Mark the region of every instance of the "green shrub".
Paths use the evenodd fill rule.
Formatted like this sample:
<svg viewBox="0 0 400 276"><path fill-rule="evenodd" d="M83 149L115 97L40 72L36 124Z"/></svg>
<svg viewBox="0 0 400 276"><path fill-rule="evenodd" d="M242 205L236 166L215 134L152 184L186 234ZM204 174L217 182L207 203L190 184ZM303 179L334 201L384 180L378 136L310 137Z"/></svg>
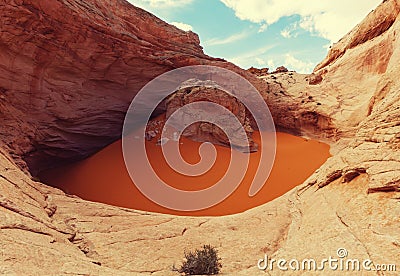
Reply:
<svg viewBox="0 0 400 276"><path fill-rule="evenodd" d="M222 266L220 262L221 259L218 256L218 252L215 248L210 245L204 245L202 249L197 249L193 252L184 252L185 260L179 269L173 269L186 275L214 275L219 273Z"/></svg>

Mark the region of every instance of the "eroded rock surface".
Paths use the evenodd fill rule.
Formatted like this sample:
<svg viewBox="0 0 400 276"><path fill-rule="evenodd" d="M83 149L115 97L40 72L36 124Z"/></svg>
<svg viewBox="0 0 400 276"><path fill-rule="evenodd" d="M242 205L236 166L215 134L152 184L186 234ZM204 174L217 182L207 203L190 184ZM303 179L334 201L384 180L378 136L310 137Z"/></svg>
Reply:
<svg viewBox="0 0 400 276"><path fill-rule="evenodd" d="M207 119L215 119L216 124L204 122L197 122L188 126L183 132L183 136L202 142L209 142L227 146L231 146L240 150L249 152L257 151L258 146L252 139L253 128L251 126L251 115L244 105L240 100L224 91L217 83L210 81L191 80L182 84L180 88L166 100L166 118L168 119L179 109L184 106L194 103L213 103L230 111L236 118L245 132L244 135L237 130L237 126L229 122L233 119L229 116L223 114L219 108L214 108L208 105L198 111L192 109L187 112L179 113L182 115L173 117L178 123L177 125L183 124L187 121L190 122L192 118L201 118L199 111L207 111ZM218 127L219 124L222 128Z"/></svg>
<svg viewBox="0 0 400 276"><path fill-rule="evenodd" d="M247 70L247 71L255 75L260 76L267 75L269 70L269 68L263 68L259 69L259 68L252 67L248 69Z"/></svg>
<svg viewBox="0 0 400 276"><path fill-rule="evenodd" d="M191 32L185 32L124 1L88 0L57 0L53 1L41 0L8 0L0 3L1 12L0 23L0 117L2 123L0 127L0 139L21 167L27 165L31 173L65 162L84 158L114 141L120 137L125 113L132 99L143 86L155 77L174 68L190 65L207 64L231 69L245 76L252 82L262 84L251 74L230 63L207 56L203 52L197 35Z"/></svg>
<svg viewBox="0 0 400 276"><path fill-rule="evenodd" d="M270 94L265 97L277 125L290 133L304 134L298 125L307 125L310 129L324 131L332 138L336 130L324 110L305 105L299 108L301 101L293 101L292 97L281 97L285 90L282 86L272 87L251 73L223 60L204 55L197 34L180 30L164 22L152 15L123 1L112 3L102 0L82 1L78 0L32 1L9 0L1 4L0 31L0 112L1 124L0 139L21 168L25 167L33 174L44 169L87 157L120 137L125 113L132 99L143 86L155 77L174 68L190 65L211 65L229 69L248 79L261 93Z"/></svg>
<svg viewBox="0 0 400 276"><path fill-rule="evenodd" d="M216 246L222 258L223 272L229 275L264 275L257 269L257 261L267 254L272 258L298 259L313 258L320 260L336 255L337 248L346 248L351 259L370 259L375 264L397 264L397 272L374 273L378 275L398 275L400 255L400 187L400 83L398 78L400 53L398 0L387 0L340 42L337 49L347 49L336 56L332 52L314 73L323 79L310 85L310 76L289 72L270 75L260 79L267 89L261 91L279 127L302 134L328 139L331 143L333 156L302 185L274 201L241 214L224 217L178 217L131 210L85 201L30 179L14 162L12 158L23 154L40 133L41 141L58 143L71 139L75 142L62 148L80 149L79 143L73 137L82 135L97 148L102 144L72 123L64 118L62 111L50 108L28 112L21 103L29 105L50 94L41 92L54 82L44 78L37 78L21 69L17 75L17 68L44 68L33 64L41 64L28 57L18 55L2 44L1 83L14 85L0 89L0 111L4 119L0 138L6 145L0 149L0 273L14 275L72 274L107 275L132 275L136 274L177 275L170 268L181 263L184 252L208 243ZM16 26L16 30L24 30L33 24L23 25L24 20L40 17L50 21L37 7L55 7L67 3L75 12L65 13L65 18L75 15L75 21L87 20L77 15L86 14L88 22L103 22L95 4L82 6L82 1L36 1L26 6L27 1L8 1L2 12L25 12ZM43 123L56 114L60 120L59 129L64 130L65 140L36 130L38 122ZM93 98L93 93L82 93L82 109L88 108L88 101L109 102L108 94ZM55 33L32 25L43 33L24 45L35 48L38 39ZM143 70L137 77L152 76L155 69L143 63ZM95 106L100 114L108 114L109 107L100 104ZM54 89L50 95L61 99L66 92ZM64 61L61 72L77 73ZM127 3L119 1L111 12L127 7ZM91 134L104 133L111 135L106 126ZM10 154L11 140L20 145ZM41 84L41 89L29 90L32 83ZM110 77L125 73L110 69ZM324 270L324 275L337 275L337 271ZM28 125L22 118L27 114L32 114ZM281 275L281 270L267 271L270 275ZM129 20L122 16L115 20L129 24ZM87 74L100 74L88 66ZM165 57L169 52L162 48L158 53ZM104 32L96 31L91 35L106 36ZM129 34L115 42L132 39ZM5 35L17 40L12 34L2 32L2 39ZM14 58L15 63L9 63L8 55ZM82 110L88 119L92 113ZM62 82L67 87L77 84ZM9 16L0 19L3 25ZM148 18L148 13L143 13L141 18ZM74 135L69 134L71 128L75 130ZM161 66L160 72L169 68ZM57 14L58 10L47 8ZM198 58L189 55L189 60ZM302 274L303 270L291 273ZM43 76L51 74L45 70Z"/></svg>
<svg viewBox="0 0 400 276"><path fill-rule="evenodd" d="M371 259L374 264L387 264L396 263L400 256L399 248L400 243L398 214L400 210L397 192L367 194L371 180L369 174L363 173L346 184L341 176L323 188L309 184L312 180L271 202L241 214L222 217L178 217L125 209L86 201L31 180L7 159L1 156L0 182L2 193L0 200L0 249L0 269L2 273L31 275L44 274L75 274L96 275L107 274L130 275L177 275L170 268L181 263L184 251L200 247L204 244L216 245L222 259L224 273L230 275L261 275L256 262L267 254L270 258L303 259L312 257L319 261L330 256L334 257L338 248L347 248L351 258ZM325 176L322 172L331 168L327 165L320 169L320 176ZM280 271L276 269L268 272L273 275L280 275ZM338 273L326 270L325 275Z"/></svg>

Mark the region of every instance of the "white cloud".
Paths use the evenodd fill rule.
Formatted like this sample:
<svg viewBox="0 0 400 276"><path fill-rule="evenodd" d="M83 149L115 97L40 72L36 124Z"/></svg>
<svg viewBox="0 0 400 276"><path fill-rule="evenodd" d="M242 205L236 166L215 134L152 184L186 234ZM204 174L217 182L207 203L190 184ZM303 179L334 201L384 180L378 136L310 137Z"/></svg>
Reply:
<svg viewBox="0 0 400 276"><path fill-rule="evenodd" d="M244 68L246 68L250 67L254 65L254 62L257 62L262 61L262 56L269 52L272 49L276 47L276 45L267 45L246 53L239 56L225 58L229 61ZM268 61L267 64L268 66Z"/></svg>
<svg viewBox="0 0 400 276"><path fill-rule="evenodd" d="M312 32L333 42L337 41L349 31L358 23L373 9L383 0L337 0L333 1L325 0L248 0L220 0L228 7L234 10L237 17L243 20L248 20L255 23L261 23L265 30L265 24L269 25L275 23L282 17L294 15L300 15L302 19L299 26L302 28Z"/></svg>
<svg viewBox="0 0 400 276"><path fill-rule="evenodd" d="M265 23L261 25L258 31L258 33L262 33L263 32L268 28L268 24Z"/></svg>
<svg viewBox="0 0 400 276"><path fill-rule="evenodd" d="M249 68L256 65L260 67L268 67L272 73L277 67L282 65L286 67L290 70L293 70L299 73L311 73L316 65L312 62L304 61L295 57L292 53L280 55L268 55L266 52L261 56L254 51L252 54L248 54L230 58L226 58L231 62L235 63L243 68Z"/></svg>
<svg viewBox="0 0 400 276"><path fill-rule="evenodd" d="M285 38L290 38L291 36L290 30L289 32L287 29L285 29L281 31L280 34Z"/></svg>
<svg viewBox="0 0 400 276"><path fill-rule="evenodd" d="M245 31L243 32L234 34L228 37L222 38L215 38L208 40L204 42L204 45L209 46L220 45L229 44L243 39L249 36L250 34L250 32L249 31Z"/></svg>
<svg viewBox="0 0 400 276"><path fill-rule="evenodd" d="M315 27L315 23L312 16L304 16L300 21L299 26L305 30L309 31L310 33L314 33L316 32Z"/></svg>
<svg viewBox="0 0 400 276"><path fill-rule="evenodd" d="M307 62L300 60L296 58L292 55L291 54L287 54L285 55L284 66L286 67L290 70L294 70L299 73L310 73L312 72L315 65L315 64L311 62Z"/></svg>
<svg viewBox="0 0 400 276"><path fill-rule="evenodd" d="M185 23L179 22L172 22L169 24L171 24L182 30L186 31L186 32L194 30L192 29L194 28L190 25Z"/></svg>
<svg viewBox="0 0 400 276"><path fill-rule="evenodd" d="M272 59L271 59L267 61L267 64L268 66L271 70L272 71L276 68L275 63Z"/></svg>
<svg viewBox="0 0 400 276"><path fill-rule="evenodd" d="M298 31L299 25L296 21L296 23L292 24L281 31L280 34L285 38L290 38L297 37L298 35Z"/></svg>
<svg viewBox="0 0 400 276"><path fill-rule="evenodd" d="M256 58L255 60L258 65L261 66L265 66L266 64L266 63L263 59L259 58Z"/></svg>

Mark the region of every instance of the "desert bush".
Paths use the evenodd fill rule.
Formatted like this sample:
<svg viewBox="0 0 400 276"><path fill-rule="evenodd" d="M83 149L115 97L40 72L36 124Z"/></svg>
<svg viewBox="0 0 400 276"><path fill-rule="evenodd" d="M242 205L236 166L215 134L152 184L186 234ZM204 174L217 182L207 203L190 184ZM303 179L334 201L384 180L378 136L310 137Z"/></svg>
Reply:
<svg viewBox="0 0 400 276"><path fill-rule="evenodd" d="M201 249L197 249L193 252L189 251L184 253L185 260L179 269L173 268L175 270L186 275L214 275L219 273L222 266L220 262L221 259L218 256L218 252L215 248L210 245L204 245Z"/></svg>

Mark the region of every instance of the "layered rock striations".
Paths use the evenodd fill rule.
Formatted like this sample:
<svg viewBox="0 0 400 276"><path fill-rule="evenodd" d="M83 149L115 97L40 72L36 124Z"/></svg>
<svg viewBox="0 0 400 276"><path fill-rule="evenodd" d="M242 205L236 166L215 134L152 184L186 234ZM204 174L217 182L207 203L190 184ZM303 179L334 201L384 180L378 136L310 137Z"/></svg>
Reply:
<svg viewBox="0 0 400 276"><path fill-rule="evenodd" d="M390 29L397 19L400 9L400 5L398 1L383 1L383 3L374 10L359 24L345 36L331 47L327 56L314 70L319 71L333 64L347 52L356 47L374 39L374 38L378 37ZM370 62L374 67L376 71L382 73L385 71L385 66L387 62L387 58L382 61L383 64L379 63L377 55L372 55ZM376 53L380 52L380 54L390 56L392 52L385 53L381 49L377 49ZM361 63L358 65L364 67L365 63ZM390 46L390 43L386 43L386 46Z"/></svg>
<svg viewBox="0 0 400 276"><path fill-rule="evenodd" d="M178 110L184 106L194 103L212 103L225 108L236 117L244 131L244 138L237 129L235 124L229 125L232 119L229 115L222 114L220 109L214 108L211 106L205 106L201 112L194 110L190 110L190 112L183 112L177 117L172 117L177 121L179 126L186 121L191 122L191 118L199 118L203 111L207 111L207 118L214 118L216 122L221 124L212 124L204 121L191 124L183 131L182 135L196 141L205 142L227 146L230 146L239 150L247 152L252 152L257 151L258 145L252 140L253 129L251 125L254 120L249 112L243 103L232 95L225 92L223 88L213 81L209 81L189 80L181 85L177 91L166 99L166 118L169 119Z"/></svg>
<svg viewBox="0 0 400 276"><path fill-rule="evenodd" d="M13 157L18 160L20 166L27 165L31 173L68 161L81 159L91 154L120 137L125 113L133 97L145 84L158 75L175 68L190 65L204 64L226 67L246 76L256 84L257 79L250 74L230 63L207 56L203 52L197 35L191 32L186 32L164 22L147 12L124 1L81 0L31 1L7 0L1 4L0 32L0 117L2 121L0 135L0 139L8 148Z"/></svg>
<svg viewBox="0 0 400 276"><path fill-rule="evenodd" d="M332 157L303 184L278 199L244 213L225 217L205 218L177 217L124 209L86 201L32 180L13 161L19 156L38 169L57 152L69 160L93 151L116 137L127 104L132 95L125 86L139 89L146 79L177 66L200 63L223 64L238 69L232 65L204 56L198 46L194 35L179 31L141 10L133 8L123 1L117 1L107 10L103 1L8 1L1 8L1 37L0 112L2 120L0 141L6 145L0 149L0 274L14 275L61 274L176 275L170 270L173 264L180 265L184 251L206 244L216 245L222 258L224 274L258 275L257 261L266 255L275 259L324 259L335 255L338 248L347 248L350 259L371 260L373 264L397 264L399 270L400 250L399 218L400 210L400 82L398 78L400 59L400 21L398 0L387 0L336 45L312 75L302 75L291 72L269 74L257 80L251 79L267 102L279 128L300 134L328 139L331 143ZM135 38L132 33L138 24L144 24L145 32ZM63 30L63 20L69 20L73 31ZM326 269L323 275L337 275L337 271ZM275 269L270 275L280 275L281 271ZM130 76L128 68L138 68ZM395 275L399 273L386 271L384 275ZM53 28L42 28L44 22ZM137 58L144 49L149 52ZM62 49L60 40L68 45ZM109 49L119 49L118 55ZM303 271L290 271L298 275ZM162 29L172 31L163 34Z"/></svg>
<svg viewBox="0 0 400 276"><path fill-rule="evenodd" d="M210 57L204 54L197 35L191 32L185 32L124 1L111 2L102 0L82 1L78 0L30 1L8 0L1 4L0 31L1 54L0 59L0 117L4 123L0 126L1 140L20 167L25 167L33 174L44 169L87 157L120 137L125 113L132 99L143 86L155 77L172 69L190 65L209 65L221 67L231 70L246 78L264 95L278 128L296 134L305 134L298 125L306 125L313 130L309 135L324 131L330 139L335 137L336 127L325 112L312 106L305 106L298 111L299 102L294 102L292 96L284 97L287 87L279 82L275 85L269 85L249 72L221 59Z"/></svg>

